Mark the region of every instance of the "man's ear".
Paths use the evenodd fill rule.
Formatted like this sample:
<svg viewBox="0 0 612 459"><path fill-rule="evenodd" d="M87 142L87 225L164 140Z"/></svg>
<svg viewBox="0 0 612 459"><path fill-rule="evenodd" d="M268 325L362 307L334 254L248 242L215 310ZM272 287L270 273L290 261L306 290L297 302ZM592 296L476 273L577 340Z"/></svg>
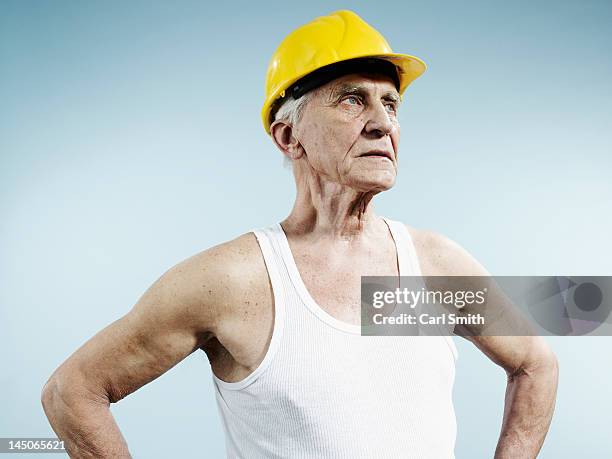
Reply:
<svg viewBox="0 0 612 459"><path fill-rule="evenodd" d="M298 139L295 136L293 130L293 126L285 121L281 120L278 120L271 123L270 130L273 141L283 154L292 160L299 159L304 154L304 150Z"/></svg>

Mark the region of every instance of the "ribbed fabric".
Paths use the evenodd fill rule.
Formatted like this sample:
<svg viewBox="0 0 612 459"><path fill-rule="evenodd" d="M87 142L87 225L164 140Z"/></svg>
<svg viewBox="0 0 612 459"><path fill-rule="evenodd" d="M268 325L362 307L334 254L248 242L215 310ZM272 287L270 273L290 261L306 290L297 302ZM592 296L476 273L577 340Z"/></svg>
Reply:
<svg viewBox="0 0 612 459"><path fill-rule="evenodd" d="M254 372L240 382L230 383L222 381L213 374L216 398L225 431L228 458L258 459L268 458L430 458L441 459L454 458L456 423L452 399L457 351L451 336L360 336L360 326L339 321L319 307L308 292L301 278L282 227L277 225L253 231L259 243L271 281L275 307L275 321L270 345L264 359ZM421 275L413 243L405 225L385 218L396 245L400 275Z"/></svg>

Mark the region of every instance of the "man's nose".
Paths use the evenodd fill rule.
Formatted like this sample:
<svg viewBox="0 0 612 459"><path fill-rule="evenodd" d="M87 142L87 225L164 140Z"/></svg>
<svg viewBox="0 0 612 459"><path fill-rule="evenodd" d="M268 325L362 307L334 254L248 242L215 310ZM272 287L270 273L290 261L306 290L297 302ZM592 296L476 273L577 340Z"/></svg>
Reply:
<svg viewBox="0 0 612 459"><path fill-rule="evenodd" d="M383 103L375 103L370 106L367 112L367 120L364 129L368 134L380 137L390 134L394 130L394 125Z"/></svg>

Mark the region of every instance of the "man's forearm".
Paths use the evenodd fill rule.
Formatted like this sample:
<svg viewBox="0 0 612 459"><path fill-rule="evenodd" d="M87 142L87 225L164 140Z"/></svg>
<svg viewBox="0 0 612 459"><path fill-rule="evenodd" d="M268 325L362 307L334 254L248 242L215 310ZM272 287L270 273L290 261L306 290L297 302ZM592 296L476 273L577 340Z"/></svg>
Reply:
<svg viewBox="0 0 612 459"><path fill-rule="evenodd" d="M500 437L495 454L495 459L505 459L518 458L522 459L535 458L542 447L546 435L548 431L554 410L558 380L558 364L555 357L544 359L531 369L522 369L508 376L502 427Z"/></svg>
<svg viewBox="0 0 612 459"><path fill-rule="evenodd" d="M64 390L59 389L53 382L49 382L43 391L42 400L44 410L54 431L64 443L67 452L71 458L131 458L127 445L110 410L110 403L105 399L96 400L92 398L69 394Z"/></svg>

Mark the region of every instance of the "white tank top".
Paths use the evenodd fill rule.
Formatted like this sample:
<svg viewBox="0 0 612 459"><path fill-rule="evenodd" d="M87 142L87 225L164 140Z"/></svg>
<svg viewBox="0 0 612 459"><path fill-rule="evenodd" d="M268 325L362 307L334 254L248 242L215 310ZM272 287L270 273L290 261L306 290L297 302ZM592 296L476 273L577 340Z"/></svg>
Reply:
<svg viewBox="0 0 612 459"><path fill-rule="evenodd" d="M262 362L250 375L238 382L228 383L212 375L217 403L225 431L227 458L270 458L432 458L439 459L454 458L456 422L452 398L457 351L451 336L361 336L360 327L338 320L319 307L304 286L281 224L254 230L270 277L275 307L273 332L268 350ZM400 275L421 275L416 253L408 230L402 223L386 219L396 246Z"/></svg>

